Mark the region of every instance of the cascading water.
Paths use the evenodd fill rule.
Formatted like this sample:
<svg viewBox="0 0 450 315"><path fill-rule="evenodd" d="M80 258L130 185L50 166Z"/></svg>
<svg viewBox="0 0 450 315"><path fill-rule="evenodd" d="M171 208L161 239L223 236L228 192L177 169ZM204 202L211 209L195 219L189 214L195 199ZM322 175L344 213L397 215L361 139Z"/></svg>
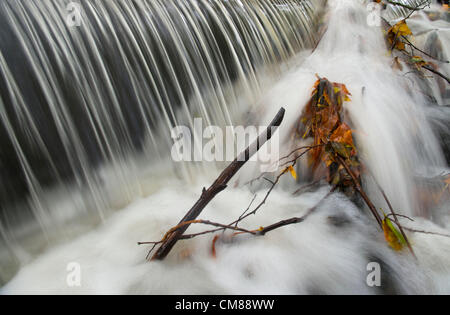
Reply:
<svg viewBox="0 0 450 315"><path fill-rule="evenodd" d="M166 158L171 145L170 129L179 124L192 125L192 116L204 118L209 124L232 125L237 113L241 113L259 92L262 83L259 72L280 74L280 65L302 49L312 46L318 5L305 1L85 1L79 3L70 1L12 1L0 3L0 91L2 152L1 157L1 208L2 260L12 256L5 253L5 248L13 252L13 259L26 260L22 250L11 249L24 246L27 252L41 251L41 245L23 243L23 236L35 239L37 233L46 237L45 243L52 243L80 221L96 222L107 215L108 209L121 208L137 197L147 195L139 182L150 180L142 175L144 168Z"/></svg>
<svg viewBox="0 0 450 315"><path fill-rule="evenodd" d="M368 25L366 1L328 0L326 33L309 57L301 50L314 47L315 27L323 1L83 1L83 22L79 28L68 28L65 19L67 1L5 1L0 6L0 72L1 138L6 148L2 153L2 177L4 202L0 228L4 245L1 249L2 277L8 280L21 264L26 264L3 289L2 293L44 292L93 293L277 293L449 293L450 267L447 238L421 234L411 235L418 261L405 254L393 253L386 245L370 218L339 193L331 197L306 222L277 231L264 238L251 238L219 246L217 259L211 259L209 251L211 239L206 237L180 243L164 263L145 263L146 248L135 247L137 241L158 239L182 217L203 187L215 177L218 169L204 165L182 168L166 160L171 143L168 134L171 127L182 123L192 127L192 117L201 117L209 124L224 126L244 122L264 125L282 105L288 113L280 131L283 147L290 149L290 131L309 98L316 74L347 85L352 94L352 102L346 105L347 116L354 128L364 164L389 197L400 214L426 217L409 224L425 230L446 233L448 202L436 210L422 204L417 193L423 180L433 178L447 170L447 163L434 128L438 128L443 138L448 137L448 113L445 108L446 97L437 78L430 79L424 89L424 79L392 69L380 27ZM327 188L292 198L290 181L284 189L274 192L262 212L243 223L244 227L264 226L288 217L299 216L324 196ZM246 186L228 190L214 200L202 216L220 222L228 222L240 216L253 196ZM417 39L426 43L431 27L442 44L440 59L448 58L448 22L431 23L426 15L417 14L411 22L422 35ZM381 289L366 286L366 266L369 261L380 261L386 273ZM78 262L83 270L83 286L71 287L66 284L67 264ZM42 249L35 235L45 235L49 244L59 237L74 238L50 249L34 258ZM97 210L105 222L94 230L75 238L93 222L91 208ZM365 186L376 204L385 206L373 181L367 175ZM33 220L24 211L16 192L29 194ZM255 166L250 165L238 176L240 184L255 177ZM14 185L13 171L24 175ZM126 208L111 215L107 209ZM241 118L249 111L253 113L248 120ZM207 167L206 175L198 171Z"/></svg>

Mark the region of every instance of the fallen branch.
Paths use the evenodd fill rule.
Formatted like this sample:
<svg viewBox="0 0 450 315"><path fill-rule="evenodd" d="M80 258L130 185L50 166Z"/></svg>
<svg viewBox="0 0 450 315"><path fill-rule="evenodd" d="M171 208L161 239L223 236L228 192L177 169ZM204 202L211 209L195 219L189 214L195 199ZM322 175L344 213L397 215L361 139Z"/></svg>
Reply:
<svg viewBox="0 0 450 315"><path fill-rule="evenodd" d="M264 236L268 233L280 228L286 226L303 222L310 215L331 195L335 192L337 186L334 186L327 195L322 198L314 207L310 208L304 216L300 217L296 217L280 221L266 227L262 227L257 230L251 230L240 228L234 225L236 222L227 225L206 220L194 220L181 223L167 232L163 239L159 241L143 242L139 242L138 245L154 245L150 252L158 245L164 243L170 234L180 230L187 225L196 224L200 224L220 227L217 229L205 231L199 233L187 235L182 235L179 240L191 239L196 237L221 231L230 230L238 232L232 235L249 234L255 236ZM214 238L213 243L213 249L218 238ZM244 217L242 215L237 222L242 221Z"/></svg>
<svg viewBox="0 0 450 315"><path fill-rule="evenodd" d="M412 43L411 42L406 36L402 36L402 37L410 46L426 56L433 59L438 62L443 63L450 63L449 61L446 61L438 59L430 54L422 50L417 47Z"/></svg>
<svg viewBox="0 0 450 315"><path fill-rule="evenodd" d="M446 81L450 84L450 78L430 66L429 67L429 63L426 63L420 66L420 67L429 71L435 74L440 77ZM410 59L413 57L405 51L402 52ZM407 44L411 45L408 41ZM440 61L443 62L444 64L444 61ZM412 46L411 46L411 47L415 48ZM420 52L424 53L421 51L420 51Z"/></svg>
<svg viewBox="0 0 450 315"><path fill-rule="evenodd" d="M450 63L447 61L439 60L422 50L417 47L406 37L413 34L406 23L406 20L410 17L411 13L409 16L404 19L393 26L390 26L390 23L384 19L384 27L387 34L387 42L391 44L390 49L391 53L395 49L402 52L407 58L404 60L407 64L411 64L411 60L415 58L413 49L417 50L424 55L437 61L443 63ZM450 79L449 77L430 66L431 64L420 58L418 62L416 60L416 65L418 70L422 68L431 72L435 74L443 79L448 83L450 83ZM411 54L406 52L405 45L409 45L411 48ZM419 6L416 10L424 9Z"/></svg>
<svg viewBox="0 0 450 315"><path fill-rule="evenodd" d="M430 67L426 65L425 65L421 67L437 75L445 80L450 84L450 78L449 78L443 74L436 70L431 67Z"/></svg>
<svg viewBox="0 0 450 315"><path fill-rule="evenodd" d="M243 220L252 215L255 215L260 208L265 204L269 196L273 190L279 182L281 178L286 172L287 171L283 171L276 177L275 181L270 181L271 185L272 185L269 189L264 198L256 208L252 211L242 216L241 216L240 220ZM295 166L298 160L299 159L307 153L317 147L318 146L313 146L311 147L307 147L307 149L294 159L283 164L282 167L288 164L291 164L291 166ZM236 221L231 224L235 224L240 221ZM283 158L284 159L287 157Z"/></svg>
<svg viewBox="0 0 450 315"><path fill-rule="evenodd" d="M203 210L215 196L227 188L227 184L231 179L242 167L267 141L271 139L272 135L281 124L285 114L285 109L282 107L266 130L258 137L256 141L252 144L233 161L219 176L209 189L204 188L200 198L180 222L180 224L186 222L195 220L200 215ZM190 224L185 224L182 228L178 229L169 235L165 241L160 246L152 258L152 260L162 260L168 255L173 247L188 228Z"/></svg>
<svg viewBox="0 0 450 315"><path fill-rule="evenodd" d="M367 205L371 211L381 228L382 226L382 220L379 214L374 205L365 192L362 188L361 185L347 164L339 155L340 154L336 154L337 158L337 160L345 169L347 173L352 179L354 186L356 190L364 200Z"/></svg>
<svg viewBox="0 0 450 315"><path fill-rule="evenodd" d="M403 243L407 245L414 257L414 252L398 219L402 215L396 214L384 191L380 189L391 212L382 219L376 208L363 189L361 182L361 165L358 158L351 128L341 118L344 101L350 101L350 93L344 84L332 83L325 78L317 78L312 96L304 111L300 120L302 129L296 128L304 138L309 137L314 138L314 145L299 147L278 161L281 171L277 176L273 175L270 179L263 176L271 173L264 173L252 181L263 179L271 184L266 194L260 203L250 212L250 208L256 199L256 195L237 220L229 224L218 223L206 220L198 220L197 218L203 210L214 197L226 188L229 181L250 158L271 138L275 128L279 127L286 111L282 108L265 132L232 163L225 169L208 190L204 189L200 198L185 216L178 225L169 230L159 242L142 242L137 244L144 244L153 245L148 257L159 244L160 246L151 260L164 259L179 240L191 239L203 235L229 230L234 231L232 237L242 234L249 234L255 236L263 236L270 232L282 227L303 222L320 204L338 188L342 191L350 187L362 197L372 213L380 227L385 232L385 236L390 246L397 250L392 244L393 240L402 239ZM324 163L328 172L327 181L333 188L317 205L310 209L304 216L287 219L256 230L250 230L239 227L239 223L258 212L268 199L270 195L280 181L282 176L290 172L293 178L298 179L294 168L300 158L311 151L310 163L314 163L312 169L316 170L320 163ZM193 234L184 234L191 224L201 224L216 227L209 230ZM393 216L394 222L400 229L402 236L392 225L388 216ZM213 254L215 257L215 245L220 236L215 236L213 242ZM389 226L396 238L388 233L385 225Z"/></svg>
<svg viewBox="0 0 450 315"><path fill-rule="evenodd" d="M334 193L338 186L334 186L326 196L319 201L320 202L310 209L308 211L304 216L300 217L295 217L290 219L284 220L266 227L258 231L258 235L264 235L272 231L285 226L300 223L302 222L318 208L330 195Z"/></svg>
<svg viewBox="0 0 450 315"><path fill-rule="evenodd" d="M237 220L232 222L228 225L224 225L223 227L194 234L184 235L180 236L180 240L191 239L199 236L218 232L227 230L228 228L233 226L237 227L239 223L247 218L252 215L256 215L256 214L267 201L271 193L276 186L279 182L281 178L285 173L284 171L276 177L275 181L269 181L272 185L269 189L262 201L255 208L255 209L250 212L249 211L256 197L255 195L247 209L243 213ZM315 147L302 147L307 150L303 152L293 160L289 162L295 165L296 162L307 153ZM161 240L160 242L138 243L138 245L149 244L159 244L163 242ZM336 186L330 193L335 191ZM311 209L308 213L312 212ZM298 151L299 149L295 150ZM329 195L325 196L328 197Z"/></svg>

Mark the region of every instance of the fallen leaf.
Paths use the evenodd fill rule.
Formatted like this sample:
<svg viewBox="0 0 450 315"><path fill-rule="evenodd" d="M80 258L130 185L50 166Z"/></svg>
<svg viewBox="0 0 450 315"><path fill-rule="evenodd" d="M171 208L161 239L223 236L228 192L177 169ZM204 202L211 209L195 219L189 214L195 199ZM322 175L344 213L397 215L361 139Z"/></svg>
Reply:
<svg viewBox="0 0 450 315"><path fill-rule="evenodd" d="M350 147L353 147L353 140L352 131L350 127L345 123L341 123L338 128L334 131L329 140L333 142L337 142Z"/></svg>
<svg viewBox="0 0 450 315"><path fill-rule="evenodd" d="M393 26L389 31L397 35L397 37L412 35L412 33L409 27L406 22L406 20L402 20Z"/></svg>
<svg viewBox="0 0 450 315"><path fill-rule="evenodd" d="M392 68L398 70L402 71L403 69L403 67L401 63L400 62L398 57L395 57L392 65Z"/></svg>
<svg viewBox="0 0 450 315"><path fill-rule="evenodd" d="M424 66L429 64L427 63L429 62L424 61L420 56L414 56L411 58L411 62L419 69Z"/></svg>
<svg viewBox="0 0 450 315"><path fill-rule="evenodd" d="M400 232L394 225L390 219L386 216L385 217L382 223L382 227L384 232L385 238L390 247L397 251L399 251L403 249L407 244L407 243L403 236Z"/></svg>
<svg viewBox="0 0 450 315"><path fill-rule="evenodd" d="M217 258L216 247L216 243L219 238L219 235L216 235L213 240L212 243L212 254L213 258Z"/></svg>
<svg viewBox="0 0 450 315"><path fill-rule="evenodd" d="M388 42L396 49L399 50L405 50L405 43L401 41L401 37L403 36L407 36L412 35L412 33L410 29L405 20L402 20L390 28L387 35Z"/></svg>
<svg viewBox="0 0 450 315"><path fill-rule="evenodd" d="M296 180L297 180L297 174L294 168L292 167L294 166L289 166L288 169L292 177Z"/></svg>

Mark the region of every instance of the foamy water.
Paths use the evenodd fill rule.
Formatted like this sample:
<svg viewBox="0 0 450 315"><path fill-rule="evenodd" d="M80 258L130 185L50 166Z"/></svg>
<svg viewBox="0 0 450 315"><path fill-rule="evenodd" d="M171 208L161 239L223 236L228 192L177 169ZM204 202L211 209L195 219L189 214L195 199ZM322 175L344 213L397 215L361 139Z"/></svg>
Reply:
<svg viewBox="0 0 450 315"><path fill-rule="evenodd" d="M197 199L203 187L208 186L220 171L213 169L207 177L198 174L193 185L164 170L164 164L152 173L153 191L148 197L138 200L109 218L98 228L59 246L48 250L26 266L0 292L4 294L25 293L102 293L123 294L136 293L165 294L301 294L322 293L326 294L425 293L450 293L450 238L416 233L408 234L418 259L414 260L407 251L398 253L389 249L373 219L340 194L334 194L304 222L272 232L263 237L238 236L231 242L217 244L217 259L211 256L212 234L179 243L164 262L145 262L148 247L135 245L139 241L154 241L160 239L169 228L175 225ZM419 90L419 79L391 69L392 57L387 54L381 29L367 25L365 6L356 1L335 0L330 2L328 29L319 46L305 61L284 75L278 83L263 95L257 109L260 114L258 124L267 123L283 105L288 112L279 133L288 152L291 147L289 133L309 98L316 74L346 85L352 94L352 102L345 105L347 119L352 122L363 162L384 189L398 212L413 217L415 221L402 220L403 224L417 229L449 234L450 225L445 216L435 223L428 219L435 217L420 202L416 193L417 176L433 177L446 170L447 166L437 140L427 120L426 99ZM328 192L329 186L294 198L291 193L298 187L290 177L283 180L283 188L273 192L268 202L257 215L246 220L241 226L252 229L303 214ZM212 201L200 218L228 224L240 216L253 197L253 193L247 186L228 189ZM370 288L366 282L368 262L380 262L382 270L382 288ZM81 268L81 287L70 287L67 283L67 264L77 262ZM258 165L248 165L238 176L240 183L255 177ZM367 180L366 187L378 207L386 207L374 184ZM255 204L264 197L265 191L259 191ZM204 227L193 226L187 232L201 231ZM418 20L422 31L426 23ZM157 185L163 176L165 185ZM448 203L440 208L448 211ZM436 83L432 92L437 95Z"/></svg>
<svg viewBox="0 0 450 315"><path fill-rule="evenodd" d="M138 201L106 221L103 226L68 243L49 250L19 272L15 278L1 290L1 294L31 293L54 294L133 294L272 294L351 293L360 294L383 293L450 293L450 257L448 253L450 239L431 235L411 235L410 240L418 257L418 262L414 261L408 253L395 253L387 247L382 234L376 229L371 218L367 218L343 196L336 194L303 223L278 230L259 238L243 236L236 237L232 243L217 243L217 259L211 256L212 235L178 243L165 262L145 262L148 248L136 246L137 241L157 240L184 214L186 210L197 198L202 185L190 186L174 180L168 188L162 188L150 197ZM258 216L251 217L242 227L255 228L276 222L281 219L302 215L329 191L325 188L318 192L294 198L287 192L275 192ZM230 189L215 199L200 217L221 222L229 222L238 217L247 206L253 195L242 189ZM373 261L382 263L382 288L371 288L366 285L367 264ZM66 281L68 274L67 267L72 261L81 265L81 287L69 287ZM440 233L446 231L427 221L421 221L411 225ZM203 227L191 227L188 232L200 231ZM207 182L211 178L200 178L199 182ZM259 194L258 201L264 196Z"/></svg>

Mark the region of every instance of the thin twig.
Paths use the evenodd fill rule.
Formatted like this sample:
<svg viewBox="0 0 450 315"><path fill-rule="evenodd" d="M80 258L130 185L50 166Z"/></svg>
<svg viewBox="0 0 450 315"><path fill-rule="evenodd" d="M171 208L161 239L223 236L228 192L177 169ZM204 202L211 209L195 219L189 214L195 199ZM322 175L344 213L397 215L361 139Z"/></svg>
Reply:
<svg viewBox="0 0 450 315"><path fill-rule="evenodd" d="M257 196L256 194L255 194L252 200L247 208L241 215L236 223L235 227L237 228L240 221L242 221L243 216L245 216L245 215L250 209Z"/></svg>
<svg viewBox="0 0 450 315"><path fill-rule="evenodd" d="M393 208L391 203L388 198L384 190L383 189L374 178L374 179L386 202L389 208L394 219L394 221L400 230L401 233L406 242L407 245L412 255L417 259L417 258L404 230L398 219L397 215Z"/></svg>
<svg viewBox="0 0 450 315"><path fill-rule="evenodd" d="M279 163L283 160L289 158L295 153L303 149L308 150L304 152L308 152L313 149L324 145L319 145L317 146L303 146L298 148L294 150L286 156L281 158L276 162L272 163L271 167L272 166L276 164L274 163ZM262 172L259 176L251 180L244 184L244 186L246 185L250 185L257 181L261 180L265 175L269 175L273 173L274 172ZM282 166L293 162L291 160L282 165ZM303 153L299 156L303 156L305 154Z"/></svg>
<svg viewBox="0 0 450 315"><path fill-rule="evenodd" d="M263 199L254 210L246 214L241 218L239 219L243 220L252 215L255 215L259 210L266 202L268 198L276 186L279 182L281 178L286 172L287 171L283 171L276 177L275 181L272 181L265 178L264 179L271 183L271 186ZM283 164L281 167L285 166L284 165L291 164L291 166L295 166L298 160L299 159L315 147L308 147L308 149L294 159ZM233 225L240 221L238 220L230 224Z"/></svg>
<svg viewBox="0 0 450 315"><path fill-rule="evenodd" d="M420 4L414 7L403 3L391 0L382 0L387 3L395 6L399 6L412 11L414 12L422 9L429 5L429 0L425 0Z"/></svg>
<svg viewBox="0 0 450 315"><path fill-rule="evenodd" d="M229 225L222 224L206 220L195 220L187 222L184 222L175 227L171 229L161 241L151 242L139 242L138 245L154 245L150 251L148 257L157 245L164 243L166 238L170 236L170 234L182 228L186 225L197 224L209 225L211 226L220 227L217 229L211 230L189 235L183 235L179 240L189 239L207 234L211 234L219 231L226 230L232 230L240 233L235 233L234 235L246 234L250 234L256 236L263 236L270 232L280 228L286 226L302 222L314 212L331 194L335 192L337 186L334 186L327 195L322 198L314 207L310 208L304 216L300 217L296 217L285 220L283 220L258 230L249 230L237 227L233 227L233 223ZM243 220L244 216L241 215L240 219L237 221L239 222Z"/></svg>
<svg viewBox="0 0 450 315"><path fill-rule="evenodd" d="M446 237L450 238L450 235L441 233L427 231L412 229L413 228L404 227L404 229L411 232L425 234L439 236Z"/></svg>
<svg viewBox="0 0 450 315"><path fill-rule="evenodd" d="M315 181L311 183L305 185L301 187L294 192L293 191L292 195L297 196L299 195L309 188L313 187L317 185L321 182L323 178L320 179Z"/></svg>
<svg viewBox="0 0 450 315"><path fill-rule="evenodd" d="M275 181L269 181L272 185L262 201L252 212L248 213L251 206L256 198L256 194L254 197L249 206L239 218L235 221L227 225L221 225L219 228L205 231L199 233L182 235L179 238L179 240L183 240L190 239L203 235L224 231L228 229L233 229L233 226L235 226L234 230L239 231L236 229L240 221L241 222L253 214L254 216L257 212L266 202L271 193L285 172L278 175ZM139 242L138 245L155 245L163 244L171 235L175 231L177 231L185 226L186 224L179 223L182 225L171 229L161 241L153 242ZM311 147L306 147L309 149L294 159L288 163L296 163L296 161L313 148ZM192 224L193 221L186 223L187 225ZM155 246L153 246L152 251L154 250ZM245 232L244 230L240 232Z"/></svg>
<svg viewBox="0 0 450 315"><path fill-rule="evenodd" d="M405 215L402 215L397 213L396 216L399 217L407 219L412 222L413 222L415 221L411 218ZM386 215L389 217L389 216L393 216L392 212L391 214Z"/></svg>
<svg viewBox="0 0 450 315"><path fill-rule="evenodd" d="M449 78L440 72L434 69L433 68L426 65L425 65L421 67L437 75L445 80L450 84L450 78Z"/></svg>
<svg viewBox="0 0 450 315"><path fill-rule="evenodd" d="M441 63L450 63L449 61L440 60L426 52L420 49L413 44L409 40L407 37L402 35L402 38L413 48L425 55Z"/></svg>
<svg viewBox="0 0 450 315"><path fill-rule="evenodd" d="M295 153L301 150L311 150L316 148L325 146L325 144L318 144L320 145L304 146L300 147L294 150L286 156L281 158L279 161L281 161L285 159L289 158Z"/></svg>

